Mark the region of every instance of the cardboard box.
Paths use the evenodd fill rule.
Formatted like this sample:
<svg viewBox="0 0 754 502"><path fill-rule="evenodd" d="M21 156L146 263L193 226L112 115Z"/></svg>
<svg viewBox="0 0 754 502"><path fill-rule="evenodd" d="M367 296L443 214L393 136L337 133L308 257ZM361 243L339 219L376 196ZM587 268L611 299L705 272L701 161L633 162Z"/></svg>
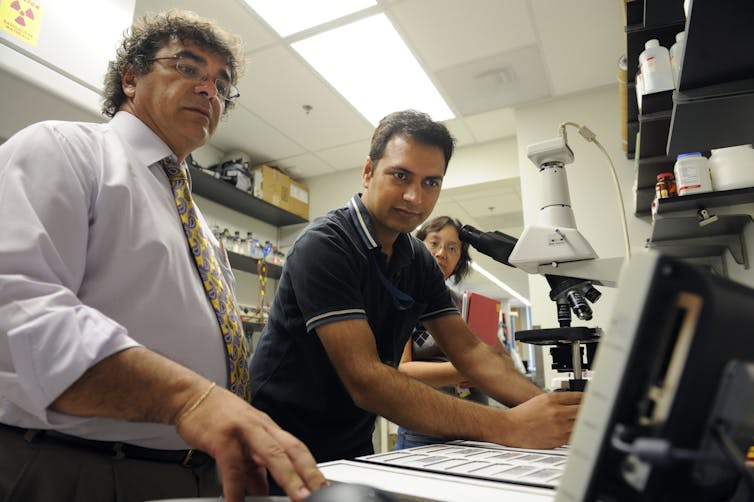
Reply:
<svg viewBox="0 0 754 502"><path fill-rule="evenodd" d="M253 178L253 195L258 198L283 209L288 210L288 203L291 179L281 171L270 166L263 164L252 168Z"/></svg>
<svg viewBox="0 0 754 502"><path fill-rule="evenodd" d="M252 168L253 176L253 195L264 200L269 203L308 220L309 216L309 192L307 187L293 180L281 171L268 165L262 164Z"/></svg>
<svg viewBox="0 0 754 502"><path fill-rule="evenodd" d="M292 213L302 217L308 220L309 218L309 192L307 187L300 183L293 180L290 180L290 186L288 204L289 205L288 210Z"/></svg>

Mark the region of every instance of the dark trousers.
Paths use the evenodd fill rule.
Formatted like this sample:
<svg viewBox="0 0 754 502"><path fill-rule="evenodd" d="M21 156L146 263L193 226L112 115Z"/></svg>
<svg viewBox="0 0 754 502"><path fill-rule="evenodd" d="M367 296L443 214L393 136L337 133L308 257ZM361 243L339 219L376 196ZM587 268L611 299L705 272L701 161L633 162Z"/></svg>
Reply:
<svg viewBox="0 0 754 502"><path fill-rule="evenodd" d="M123 458L117 459L110 455L65 444L41 436L27 440L22 430L0 427L0 502L47 502L51 501L82 502L132 502L161 499L219 496L222 492L213 461L209 461L199 467L184 467L176 463L161 462Z"/></svg>

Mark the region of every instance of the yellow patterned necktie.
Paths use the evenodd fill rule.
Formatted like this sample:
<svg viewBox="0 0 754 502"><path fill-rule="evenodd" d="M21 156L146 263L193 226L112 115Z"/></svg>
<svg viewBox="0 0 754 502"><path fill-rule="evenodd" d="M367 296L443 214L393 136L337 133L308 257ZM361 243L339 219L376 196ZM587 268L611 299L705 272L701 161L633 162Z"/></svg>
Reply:
<svg viewBox="0 0 754 502"><path fill-rule="evenodd" d="M186 171L171 157L166 157L161 164L170 182L178 212L190 249L205 290L218 320L226 348L228 377L230 390L248 401L250 401L248 359L248 351L242 326L232 294L222 274L218 260L205 234L199 219L190 193Z"/></svg>

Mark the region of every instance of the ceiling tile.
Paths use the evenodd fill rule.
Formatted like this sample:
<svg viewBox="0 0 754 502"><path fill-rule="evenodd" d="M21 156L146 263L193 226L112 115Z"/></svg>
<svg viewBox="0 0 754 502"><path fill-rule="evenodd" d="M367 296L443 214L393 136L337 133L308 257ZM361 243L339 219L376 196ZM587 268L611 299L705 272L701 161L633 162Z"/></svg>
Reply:
<svg viewBox="0 0 754 502"><path fill-rule="evenodd" d="M457 109L464 115L472 115L528 102L549 96L549 87L547 83L546 74L537 46L529 46L500 53L481 59L460 64L437 72L437 78L446 95Z"/></svg>
<svg viewBox="0 0 754 502"><path fill-rule="evenodd" d="M349 169L362 168L369 153L370 145L370 140L366 139L358 142L318 151L316 155L336 170L345 170Z"/></svg>
<svg viewBox="0 0 754 502"><path fill-rule="evenodd" d="M456 198L457 201L462 204L471 215L477 218L494 214L509 213L516 213L521 212L521 200L514 192L505 193L497 192L499 193L465 198Z"/></svg>
<svg viewBox="0 0 754 502"><path fill-rule="evenodd" d="M211 2L204 0L137 0L135 4L135 17L139 17L149 12L157 12L172 8L178 8L195 12L203 17L214 20L225 29L241 37L246 51L273 44L277 38L273 31L254 14L253 10L248 7L243 0L226 0Z"/></svg>
<svg viewBox="0 0 754 502"><path fill-rule="evenodd" d="M460 200L464 200L472 198L476 196L485 196L503 193L508 194L515 194L520 197L520 178L514 177L483 183L456 187L448 189L443 189L443 193L456 199Z"/></svg>
<svg viewBox="0 0 754 502"><path fill-rule="evenodd" d="M504 108L492 111L469 116L464 119L477 142L484 142L516 135L515 115L513 108Z"/></svg>
<svg viewBox="0 0 754 502"><path fill-rule="evenodd" d="M317 150L355 141L371 134L372 126L309 68L290 48L277 46L253 54L249 63L247 77L240 82L239 88L249 109L279 130L285 131L289 137L309 150ZM305 105L312 107L309 113L304 109Z"/></svg>
<svg viewBox="0 0 754 502"><path fill-rule="evenodd" d="M308 177L326 174L330 174L336 170L314 154L306 154L297 156L281 159L275 163L288 174L292 178L298 180Z"/></svg>
<svg viewBox="0 0 754 502"><path fill-rule="evenodd" d="M418 57L429 69L436 70L492 55L509 49L537 43L527 6L527 0L475 0L468 2L453 0L409 0L387 8L398 22L399 30Z"/></svg>
<svg viewBox="0 0 754 502"><path fill-rule="evenodd" d="M289 157L303 153L303 148L247 110L239 106L230 111L226 117L222 119L218 128L218 133L211 139L210 144L222 151L226 152L236 150L248 153L255 163L266 162L276 159Z"/></svg>
<svg viewBox="0 0 754 502"><path fill-rule="evenodd" d="M616 76L618 59L625 51L625 35L621 12L624 3L615 1L579 0L570 0L566 2L546 0L531 0L545 63L548 69L553 94L558 96L603 86L618 81Z"/></svg>

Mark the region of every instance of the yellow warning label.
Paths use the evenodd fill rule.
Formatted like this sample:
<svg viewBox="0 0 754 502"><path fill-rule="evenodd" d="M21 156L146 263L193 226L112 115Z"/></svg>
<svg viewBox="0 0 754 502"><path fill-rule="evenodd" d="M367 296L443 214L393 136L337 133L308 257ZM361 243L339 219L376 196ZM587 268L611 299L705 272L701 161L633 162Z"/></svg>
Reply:
<svg viewBox="0 0 754 502"><path fill-rule="evenodd" d="M0 28L4 31L14 36L20 40L32 46L36 47L40 29L42 8L38 3L28 0L0 0Z"/></svg>

